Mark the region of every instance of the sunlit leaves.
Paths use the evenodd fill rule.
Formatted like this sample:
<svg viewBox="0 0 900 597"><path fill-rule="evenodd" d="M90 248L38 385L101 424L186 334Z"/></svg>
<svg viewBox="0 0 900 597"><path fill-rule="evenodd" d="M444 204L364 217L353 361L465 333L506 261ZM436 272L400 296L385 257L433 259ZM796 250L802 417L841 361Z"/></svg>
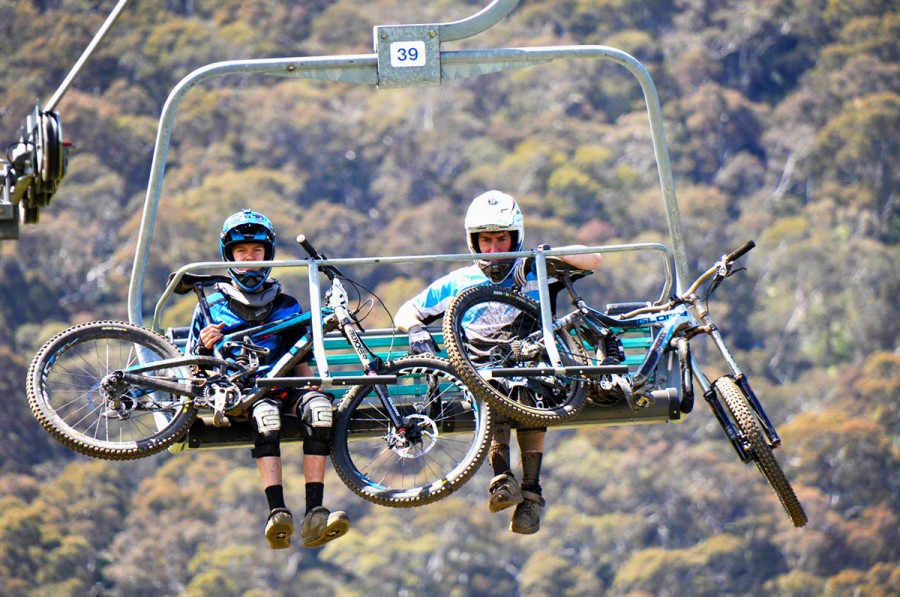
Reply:
<svg viewBox="0 0 900 597"><path fill-rule="evenodd" d="M20 388L30 353L68 321L123 316L160 112L174 85L193 69L224 59L371 53L371 24L463 19L485 2L294 2L134 2L60 104L66 138L75 142L67 181L37 227L23 227L21 241L3 245L0 368L3 470L35 474L1 479L0 594L159 595L431 594L470 595L653 593L829 594L896 592L897 355L897 242L898 16L886 0L525 1L489 33L445 45L447 50L579 43L615 45L641 58L659 88L691 270L753 236L759 245L746 262L750 271L729 281L711 305L785 442L776 454L810 515L808 528L793 530L756 469L740 464L708 412L699 407L683 425L552 431L543 476L548 505L538 537L517 537L507 532L509 512L490 516L485 505L487 470L450 499L410 512L384 511L354 497L330 474L326 502L350 510L355 525L349 536L319 551L269 552L262 535L265 505L251 461L244 451L159 457L153 463L52 463L33 471L31 464L64 453L31 419ZM254 206L276 222L281 259L305 257L292 240L302 232L333 257L465 252L461 218L470 197L492 187L515 193L526 213L527 245L668 240L653 147L640 86L616 63L563 61L421 88L397 90L250 75L213 78L189 90L176 116L143 300L151 307L168 273L190 261L218 260L218 226L231 211ZM0 102L4 138L12 142L27 111L50 96L103 19L102 7L90 2L0 2L0 46L5 57ZM657 298L660 264L615 254L582 287L622 300ZM451 264L357 268L392 310ZM301 509L303 491L299 455L286 469L289 502ZM166 324L185 325L193 304L186 300L168 310ZM305 284L303 272L276 272L292 292ZM378 312L365 326L389 325L389 317Z"/></svg>

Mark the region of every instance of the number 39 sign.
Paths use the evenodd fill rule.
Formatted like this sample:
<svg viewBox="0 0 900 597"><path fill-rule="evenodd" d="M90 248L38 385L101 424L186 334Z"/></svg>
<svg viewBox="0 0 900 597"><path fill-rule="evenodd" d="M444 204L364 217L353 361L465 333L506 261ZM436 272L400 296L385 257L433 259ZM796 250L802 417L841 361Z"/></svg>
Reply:
<svg viewBox="0 0 900 597"><path fill-rule="evenodd" d="M395 42L390 44L390 54L391 66L396 68L425 66L426 62L425 42L421 41L405 41L401 42Z"/></svg>

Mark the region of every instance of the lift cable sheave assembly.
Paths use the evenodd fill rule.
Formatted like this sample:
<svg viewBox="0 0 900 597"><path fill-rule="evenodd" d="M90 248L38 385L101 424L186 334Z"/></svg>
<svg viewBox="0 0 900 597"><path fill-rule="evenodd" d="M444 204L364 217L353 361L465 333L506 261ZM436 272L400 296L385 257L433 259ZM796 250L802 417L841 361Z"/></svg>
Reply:
<svg viewBox="0 0 900 597"><path fill-rule="evenodd" d="M18 140L6 146L5 154L0 157L0 240L14 240L19 238L19 223L35 224L39 222L40 210L49 206L67 172L70 143L64 141L60 115L56 109L60 101L123 11L128 0L119 1L52 97L43 107L38 100L32 113L26 117Z"/></svg>

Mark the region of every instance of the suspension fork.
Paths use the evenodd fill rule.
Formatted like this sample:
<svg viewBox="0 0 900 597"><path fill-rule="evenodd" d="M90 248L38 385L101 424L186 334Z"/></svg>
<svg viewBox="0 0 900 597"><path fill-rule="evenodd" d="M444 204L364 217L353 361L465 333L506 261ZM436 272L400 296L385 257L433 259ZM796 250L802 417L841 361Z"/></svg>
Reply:
<svg viewBox="0 0 900 597"><path fill-rule="evenodd" d="M720 331L713 323L708 332L723 357L733 372L733 378L747 400L749 405L755 414L763 430L767 437L771 447L776 448L781 445L781 440L774 426L750 385L747 377L737 364L726 345Z"/></svg>
<svg viewBox="0 0 900 597"><path fill-rule="evenodd" d="M679 361L680 369L680 381L682 389L682 396L680 408L682 413L687 414L692 411L694 403L693 372L693 364L691 360L691 354L690 343L688 339L684 337L679 337L674 340L674 344Z"/></svg>
<svg viewBox="0 0 900 597"><path fill-rule="evenodd" d="M348 313L340 313L340 326L343 334L360 359L367 376L377 376L383 363L380 358L370 356L368 350L354 326ZM391 424L398 429L403 429L405 421L390 396L386 384L374 384L373 388L381 403L387 412Z"/></svg>
<svg viewBox="0 0 900 597"><path fill-rule="evenodd" d="M734 379L742 391L756 415L767 437L772 448L780 447L781 443L781 439L751 387L745 375L742 373Z"/></svg>
<svg viewBox="0 0 900 597"><path fill-rule="evenodd" d="M703 391L703 396L735 451L743 463L747 463L753 458L745 448L742 434L735 424L730 419L715 390L707 377L700 368L693 355L690 355L691 367L695 377Z"/></svg>

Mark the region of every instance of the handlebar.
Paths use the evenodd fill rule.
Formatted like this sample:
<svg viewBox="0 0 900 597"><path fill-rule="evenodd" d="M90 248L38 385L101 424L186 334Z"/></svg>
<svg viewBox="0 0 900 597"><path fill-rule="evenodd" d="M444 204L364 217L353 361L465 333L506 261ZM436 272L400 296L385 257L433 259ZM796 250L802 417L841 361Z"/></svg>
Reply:
<svg viewBox="0 0 900 597"><path fill-rule="evenodd" d="M341 278L348 279L336 266L322 264L319 269L331 280L332 286L326 294L326 299L333 310L334 320L344 336L357 353L368 374L367 380L371 382L379 360L360 339L356 330L363 330L362 326L348 307L348 295L341 282ZM295 239L314 260L327 260L326 256L315 248L308 240L305 235L300 234Z"/></svg>
<svg viewBox="0 0 900 597"><path fill-rule="evenodd" d="M724 261L728 262L732 262L737 260L756 246L754 240L749 240L743 245L731 253L724 257Z"/></svg>
<svg viewBox="0 0 900 597"><path fill-rule="evenodd" d="M619 315L619 323L623 323L640 315L650 313L655 313L669 309L695 294L700 286L712 276L716 276L713 288L723 279L731 273L731 267L735 261L746 254L756 246L754 240L749 240L729 254L725 255L711 267L700 275L681 296L674 296L665 303L644 307Z"/></svg>
<svg viewBox="0 0 900 597"><path fill-rule="evenodd" d="M304 234L301 234L296 237L296 241L313 259L322 260L328 259L325 255L319 251L312 245ZM328 278L332 280L336 277L343 277L342 273L337 267L329 265L323 265L320 269Z"/></svg>
<svg viewBox="0 0 900 597"><path fill-rule="evenodd" d="M712 276L716 277L713 288L723 279L729 275L731 271L731 267L735 261L755 247L755 242L750 240L734 251L724 256L711 267L698 277L683 295L686 297L696 293L701 284Z"/></svg>
<svg viewBox="0 0 900 597"><path fill-rule="evenodd" d="M339 325L344 326L355 322L347 306L348 300L347 294L341 282L341 278L346 278L343 274L337 267L330 265L321 265L320 270L328 277L332 284L332 286L326 294L326 298L329 304L334 310ZM305 235L301 234L296 237L296 240L313 259L322 260L327 260L326 256L315 248L309 241Z"/></svg>

